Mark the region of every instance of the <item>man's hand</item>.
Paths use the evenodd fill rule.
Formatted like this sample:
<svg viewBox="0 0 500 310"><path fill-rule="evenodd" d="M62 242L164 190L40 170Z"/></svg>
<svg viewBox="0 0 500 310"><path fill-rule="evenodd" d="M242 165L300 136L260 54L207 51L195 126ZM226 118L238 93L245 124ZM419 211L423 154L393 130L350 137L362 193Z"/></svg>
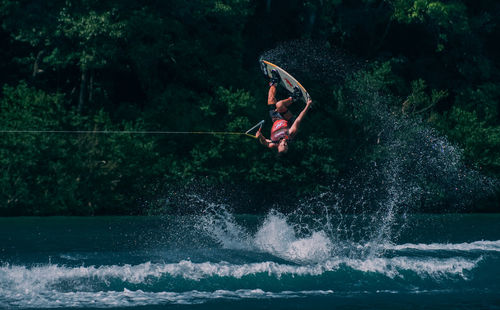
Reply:
<svg viewBox="0 0 500 310"><path fill-rule="evenodd" d="M306 106L311 106L312 104L312 100L309 98L306 103Z"/></svg>
<svg viewBox="0 0 500 310"><path fill-rule="evenodd" d="M266 140L266 139L261 132L261 128L260 127L256 134L256 137L260 143L267 146L268 144Z"/></svg>
<svg viewBox="0 0 500 310"><path fill-rule="evenodd" d="M260 127L256 134L256 138L260 140L261 135L262 137L261 129Z"/></svg>

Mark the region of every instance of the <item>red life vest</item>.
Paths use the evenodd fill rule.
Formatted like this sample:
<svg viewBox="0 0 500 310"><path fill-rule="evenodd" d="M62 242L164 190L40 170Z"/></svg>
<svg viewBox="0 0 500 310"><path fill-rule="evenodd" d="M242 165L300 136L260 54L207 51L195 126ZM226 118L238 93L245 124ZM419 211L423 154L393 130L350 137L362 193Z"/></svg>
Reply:
<svg viewBox="0 0 500 310"><path fill-rule="evenodd" d="M289 139L288 124L287 120L281 119L280 120L276 120L273 124L271 130L271 139L274 143L279 142L282 138Z"/></svg>

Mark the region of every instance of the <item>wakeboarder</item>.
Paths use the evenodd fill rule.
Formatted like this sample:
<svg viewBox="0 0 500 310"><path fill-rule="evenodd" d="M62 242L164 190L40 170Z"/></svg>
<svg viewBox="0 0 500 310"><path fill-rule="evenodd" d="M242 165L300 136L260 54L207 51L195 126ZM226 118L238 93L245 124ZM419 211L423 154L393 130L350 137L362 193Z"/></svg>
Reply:
<svg viewBox="0 0 500 310"><path fill-rule="evenodd" d="M296 118L288 109L291 104L303 96L298 87L294 87L292 95L289 98L278 101L276 99L277 86L280 81L280 77L277 70L272 70L272 76L269 83L268 104L271 108L269 113L273 124L271 128L270 139L265 138L260 129L257 132L256 136L261 144L271 149L276 149L280 155L288 151L289 142L293 140L299 129L301 123L313 103L309 97L304 108Z"/></svg>

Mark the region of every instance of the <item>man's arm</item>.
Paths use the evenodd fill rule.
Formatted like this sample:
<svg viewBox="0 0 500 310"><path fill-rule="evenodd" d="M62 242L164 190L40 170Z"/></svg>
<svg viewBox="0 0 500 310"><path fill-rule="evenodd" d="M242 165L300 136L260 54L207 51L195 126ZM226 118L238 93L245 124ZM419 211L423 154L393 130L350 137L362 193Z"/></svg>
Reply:
<svg viewBox="0 0 500 310"><path fill-rule="evenodd" d="M272 142L272 141L268 139L267 140L261 132L261 129L259 129L256 134L256 136L260 143L265 146L269 148L271 148L275 147L275 144L270 142Z"/></svg>
<svg viewBox="0 0 500 310"><path fill-rule="evenodd" d="M307 102L305 107L301 112L294 122L289 131L289 134L292 139L297 133L301 122L307 113L307 112L311 106L312 102L312 101L310 98Z"/></svg>

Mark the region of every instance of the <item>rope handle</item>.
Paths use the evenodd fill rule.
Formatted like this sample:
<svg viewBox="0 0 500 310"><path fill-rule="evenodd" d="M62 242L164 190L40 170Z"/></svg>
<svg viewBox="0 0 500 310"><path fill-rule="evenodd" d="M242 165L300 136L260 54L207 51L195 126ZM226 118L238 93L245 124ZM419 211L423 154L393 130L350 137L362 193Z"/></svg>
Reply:
<svg viewBox="0 0 500 310"><path fill-rule="evenodd" d="M262 120L261 121L251 128L244 133L248 135L249 135L249 132L250 132L256 128L259 127L259 131L261 129L263 124L264 124L264 122L266 121ZM253 135L251 135L249 136L251 136L255 138L257 137Z"/></svg>

